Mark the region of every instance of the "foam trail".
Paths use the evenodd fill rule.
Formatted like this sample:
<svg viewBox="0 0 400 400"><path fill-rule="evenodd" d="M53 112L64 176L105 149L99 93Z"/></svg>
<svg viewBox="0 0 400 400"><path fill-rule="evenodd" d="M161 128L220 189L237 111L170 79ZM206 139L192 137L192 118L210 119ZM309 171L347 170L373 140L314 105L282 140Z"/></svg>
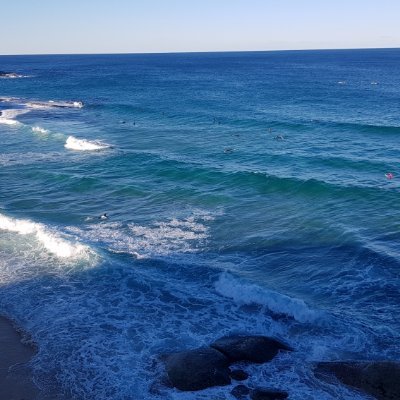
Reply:
<svg viewBox="0 0 400 400"><path fill-rule="evenodd" d="M17 116L25 113L29 112L29 110L23 109L8 109L6 110L2 110L0 114L0 122L1 124L12 125L17 125L21 123L15 119Z"/></svg>
<svg viewBox="0 0 400 400"><path fill-rule="evenodd" d="M6 72L0 71L0 79L15 79L22 78L26 78L30 77L28 75L24 75L13 72Z"/></svg>
<svg viewBox="0 0 400 400"><path fill-rule="evenodd" d="M72 243L65 239L61 238L59 234L52 232L49 228L42 224L36 223L29 220L10 218L0 213L0 230L15 232L21 235L33 235L37 241L51 253L61 258L72 258L81 257L89 254L90 248L79 243Z"/></svg>
<svg viewBox="0 0 400 400"><path fill-rule="evenodd" d="M102 150L110 147L110 145L96 141L90 141L83 139L78 139L70 135L67 139L64 147L72 150L83 151L89 151Z"/></svg>
<svg viewBox="0 0 400 400"><path fill-rule="evenodd" d="M13 97L2 97L0 100L2 102L9 102L30 108L45 108L43 109L52 108L82 108L85 104L81 101L53 101L55 100L43 101L29 100Z"/></svg>
<svg viewBox="0 0 400 400"><path fill-rule="evenodd" d="M83 107L83 103L79 101L53 101L51 100L47 102L43 101L20 101L20 104L23 104L31 108L45 108L43 109L52 108L81 108Z"/></svg>
<svg viewBox="0 0 400 400"><path fill-rule="evenodd" d="M226 297L231 298L238 304L257 304L265 306L274 313L287 315L302 323L311 322L315 322L316 319L321 316L320 312L310 309L303 300L290 297L261 287L257 285L245 282L235 278L230 273L222 273L215 285L216 291L220 294Z"/></svg>

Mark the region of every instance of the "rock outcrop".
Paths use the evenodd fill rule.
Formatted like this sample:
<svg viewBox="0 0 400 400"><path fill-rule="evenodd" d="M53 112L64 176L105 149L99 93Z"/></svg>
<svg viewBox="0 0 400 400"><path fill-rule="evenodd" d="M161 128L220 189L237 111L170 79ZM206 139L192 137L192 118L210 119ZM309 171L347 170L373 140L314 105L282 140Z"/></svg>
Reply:
<svg viewBox="0 0 400 400"><path fill-rule="evenodd" d="M400 400L400 363L387 361L380 362L321 362L317 364L315 371L317 377L324 378L328 374L332 374L339 380L346 385L359 389L379 400Z"/></svg>
<svg viewBox="0 0 400 400"><path fill-rule="evenodd" d="M169 380L172 385L177 388L184 391L192 391L201 390L209 387L227 385L231 383L229 364L229 360L220 352L212 348L201 348L172 354L164 357L164 361Z"/></svg>
<svg viewBox="0 0 400 400"><path fill-rule="evenodd" d="M256 363L261 363L268 362L276 356L279 350L292 351L291 347L276 339L265 336L242 336L239 335L235 336L229 336L219 339L210 345L212 347L225 355L231 362L246 361Z"/></svg>
<svg viewBox="0 0 400 400"><path fill-rule="evenodd" d="M264 336L230 336L219 339L210 346L171 354L160 357L164 363L168 379L169 385L183 391L194 391L216 386L221 386L230 384L232 379L239 381L248 379L248 375L245 371L238 369L228 369L231 364L239 361L243 361L257 363L263 363L269 361L281 350L292 351L291 347L276 339Z"/></svg>

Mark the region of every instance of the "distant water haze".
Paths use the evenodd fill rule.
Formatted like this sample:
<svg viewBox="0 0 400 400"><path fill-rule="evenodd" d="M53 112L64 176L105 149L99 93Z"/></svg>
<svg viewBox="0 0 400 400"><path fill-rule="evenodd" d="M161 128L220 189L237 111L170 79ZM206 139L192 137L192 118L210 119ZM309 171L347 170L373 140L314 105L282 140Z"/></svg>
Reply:
<svg viewBox="0 0 400 400"><path fill-rule="evenodd" d="M176 0L167 1L161 0L138 1L122 0L115 2L100 0L54 2L50 0L44 0L39 3L28 0L23 0L16 2L4 2L0 18L0 34L4 39L0 46L0 54L135 53L281 50L286 49L388 48L400 47L400 31L397 18L400 14L400 3L396 0L340 0L333 2L310 0L297 1L229 0L206 0L199 2Z"/></svg>

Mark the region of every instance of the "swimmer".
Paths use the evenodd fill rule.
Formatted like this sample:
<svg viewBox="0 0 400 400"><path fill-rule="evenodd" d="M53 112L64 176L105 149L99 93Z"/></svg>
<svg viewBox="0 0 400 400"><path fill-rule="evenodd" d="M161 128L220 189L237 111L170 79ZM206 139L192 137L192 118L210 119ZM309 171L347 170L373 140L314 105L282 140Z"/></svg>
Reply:
<svg viewBox="0 0 400 400"><path fill-rule="evenodd" d="M224 151L224 153L231 153L235 150L232 148L225 148Z"/></svg>
<svg viewBox="0 0 400 400"><path fill-rule="evenodd" d="M273 138L276 140L284 140L284 136L279 134L280 135L277 135Z"/></svg>
<svg viewBox="0 0 400 400"><path fill-rule="evenodd" d="M390 172L389 172L385 174L385 177L390 180L394 178L394 175Z"/></svg>

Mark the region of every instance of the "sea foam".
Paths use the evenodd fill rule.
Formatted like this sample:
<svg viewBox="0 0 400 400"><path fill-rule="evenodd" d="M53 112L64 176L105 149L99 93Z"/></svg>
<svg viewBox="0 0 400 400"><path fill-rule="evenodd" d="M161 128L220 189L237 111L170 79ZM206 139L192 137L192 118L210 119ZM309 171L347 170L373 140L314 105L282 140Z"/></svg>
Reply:
<svg viewBox="0 0 400 400"><path fill-rule="evenodd" d="M49 133L49 130L43 128L38 126L34 126L33 128L32 126L32 131L36 133L47 134Z"/></svg>
<svg viewBox="0 0 400 400"><path fill-rule="evenodd" d="M106 149L110 147L108 144L99 142L100 141L90 141L83 139L78 139L73 136L69 136L66 141L64 147L68 149L80 151L91 151L102 150Z"/></svg>
<svg viewBox="0 0 400 400"><path fill-rule="evenodd" d="M43 224L37 223L27 219L16 219L0 214L0 230L3 230L17 233L21 235L31 235L49 252L61 258L79 258L89 254L90 248L79 243L74 243L61 237L60 233L54 232L49 228Z"/></svg>
<svg viewBox="0 0 400 400"><path fill-rule="evenodd" d="M0 116L0 124L12 125L16 125L20 124L20 122L14 119L19 115L24 114L28 112L30 110L22 109L8 109L6 110L2 110Z"/></svg>
<svg viewBox="0 0 400 400"><path fill-rule="evenodd" d="M4 72L0 71L0 79L10 79L27 78L31 76L19 74L14 72Z"/></svg>
<svg viewBox="0 0 400 400"><path fill-rule="evenodd" d="M238 279L227 273L222 273L215 285L216 291L220 294L226 297L231 298L238 304L258 304L266 307L274 313L287 315L302 323L313 322L323 313L310 309L304 301L299 299L293 298L248 282Z"/></svg>
<svg viewBox="0 0 400 400"><path fill-rule="evenodd" d="M139 259L153 257L168 257L175 256L179 254L195 253L204 248L209 236L207 222L211 220L213 216L205 215L193 215L181 218L176 217L165 221L156 221L147 226L131 223L127 224L123 224L119 222L109 222L97 224L88 224L83 230L76 227L67 227L68 231L81 237L88 241L101 244L107 247L108 250L113 252L130 254Z"/></svg>

